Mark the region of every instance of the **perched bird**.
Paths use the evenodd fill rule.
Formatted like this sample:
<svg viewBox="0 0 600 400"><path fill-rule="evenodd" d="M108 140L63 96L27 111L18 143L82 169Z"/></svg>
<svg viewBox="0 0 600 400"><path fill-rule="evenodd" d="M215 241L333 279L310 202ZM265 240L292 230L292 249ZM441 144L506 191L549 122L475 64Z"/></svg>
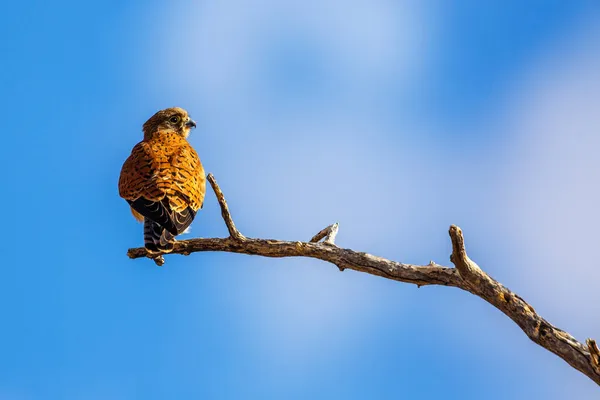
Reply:
<svg viewBox="0 0 600 400"><path fill-rule="evenodd" d="M173 250L176 236L184 232L192 222L198 210L202 207L205 194L206 181L204 169L196 152L187 141L191 128L195 128L196 124L184 109L176 107L162 110L153 115L143 126L144 139L136 145L123 165L119 180L119 195L129 203L132 213L137 220L144 222L144 241L146 250L153 254L167 253Z"/></svg>

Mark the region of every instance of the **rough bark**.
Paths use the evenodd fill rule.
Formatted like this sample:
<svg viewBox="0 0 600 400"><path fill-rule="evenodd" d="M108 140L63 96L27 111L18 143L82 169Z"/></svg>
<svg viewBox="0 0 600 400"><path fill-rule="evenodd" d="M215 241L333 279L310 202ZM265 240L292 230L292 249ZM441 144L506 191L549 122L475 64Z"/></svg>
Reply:
<svg viewBox="0 0 600 400"><path fill-rule="evenodd" d="M221 208L221 212L230 236L226 238L200 238L177 242L172 253L187 255L195 252L218 251L238 253L270 257L307 257L316 258L336 265L341 270L350 269L420 286L429 285L440 285L456 287L474 294L494 306L514 321L532 341L555 354L572 366L600 385L600 350L593 339L587 339L586 344L581 343L568 333L555 327L539 315L527 302L491 277L469 258L466 252L463 234L459 227L452 225L449 230L453 251L450 258L455 268L447 267L431 262L427 265L415 265L401 263L350 249L339 248L334 242L338 229L337 222L323 229L307 242L297 241L293 242L268 239L248 238L241 234L235 226L223 194L212 174L208 174L208 179L215 193ZM153 259L157 265L164 265L164 257L148 254L144 248L128 249L128 257L133 258L148 257Z"/></svg>

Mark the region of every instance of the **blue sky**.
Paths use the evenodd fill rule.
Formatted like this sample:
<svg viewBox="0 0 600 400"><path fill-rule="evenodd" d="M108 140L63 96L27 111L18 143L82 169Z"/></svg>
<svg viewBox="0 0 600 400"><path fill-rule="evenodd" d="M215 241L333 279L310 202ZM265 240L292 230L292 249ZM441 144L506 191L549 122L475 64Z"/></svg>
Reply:
<svg viewBox="0 0 600 400"><path fill-rule="evenodd" d="M418 288L302 259L275 260L229 254L200 254L168 257L163 269L146 260L128 260L125 250L142 244L142 228L131 217L116 188L119 171L132 146L141 139L141 124L158 109L176 105L186 108L199 124L190 139L209 171L218 178L240 230L249 236L305 240L331 222L340 221L339 245L411 263L449 263L448 225L462 226L471 257L496 278L525 298L547 319L581 339L600 336L596 312L600 274L597 259L600 191L597 187L600 114L600 7L598 1L456 1L224 1L214 2L7 2L0 32L0 104L5 114L3 159L12 179L4 187L3 203L8 227L0 289L4 327L0 333L0 399L329 398L482 398L592 398L598 386L553 355L531 343L511 321L476 297L450 288ZM192 228L191 236L222 236L227 234L212 192Z"/></svg>

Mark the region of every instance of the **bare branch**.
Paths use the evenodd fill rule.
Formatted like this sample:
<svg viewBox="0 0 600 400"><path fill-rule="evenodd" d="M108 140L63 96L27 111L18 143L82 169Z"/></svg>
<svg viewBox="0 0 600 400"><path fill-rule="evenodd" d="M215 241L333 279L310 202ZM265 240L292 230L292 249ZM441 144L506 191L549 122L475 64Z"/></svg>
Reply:
<svg viewBox="0 0 600 400"><path fill-rule="evenodd" d="M219 203L221 209L221 213L225 223L227 227L231 238L238 241L243 241L245 238L237 229L232 219L227 203L221 190L213 175L209 172L207 179L211 185Z"/></svg>
<svg viewBox="0 0 600 400"><path fill-rule="evenodd" d="M350 269L384 277L403 282L416 284L421 286L430 285L439 285L460 287L462 280L455 269L438 266L422 266L400 263L364 253L328 245L324 243L296 242L265 239L246 238L243 242L239 242L230 238L199 238L176 242L172 254L188 255L195 252L220 251L276 258L291 257L307 257L319 259L329 262L343 269ZM133 259L147 256L145 248L131 248L127 253L129 257Z"/></svg>
<svg viewBox="0 0 600 400"><path fill-rule="evenodd" d="M349 269L419 286L432 285L440 285L456 287L474 294L494 306L514 321L532 341L559 356L570 365L600 385L600 351L594 340L588 339L585 345L579 342L568 333L555 327L540 316L536 312L525 300L489 276L474 262L467 255L462 231L459 227L452 225L449 231L453 249L451 259L456 268L451 268L439 265L432 261L427 265L415 265L400 263L362 252L341 248L335 245L335 239L338 229L338 223L329 226L318 233L308 242L293 242L267 239L247 238L236 229L223 194L213 176L209 173L208 177L219 202L223 218L230 234L229 238L202 238L176 242L172 253L188 255L194 252L216 251L229 252L270 257L307 257L319 259L336 265L340 270ZM163 258L149 255L144 248L132 248L127 253L130 258L152 257L158 266L165 262Z"/></svg>
<svg viewBox="0 0 600 400"><path fill-rule="evenodd" d="M526 301L492 278L467 256L462 232L459 227L452 225L449 232L452 241L453 251L451 259L463 279L462 289L469 291L490 303L509 317L520 327L531 340L562 358L573 367L582 372L600 386L600 375L594 370L593 361L586 346L579 342L568 333L555 327L540 316L536 312Z"/></svg>

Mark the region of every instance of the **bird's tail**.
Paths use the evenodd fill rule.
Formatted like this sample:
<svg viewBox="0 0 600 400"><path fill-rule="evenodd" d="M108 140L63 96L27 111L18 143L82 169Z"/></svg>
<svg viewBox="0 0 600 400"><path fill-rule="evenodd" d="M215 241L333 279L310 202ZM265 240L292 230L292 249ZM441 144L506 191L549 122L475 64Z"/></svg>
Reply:
<svg viewBox="0 0 600 400"><path fill-rule="evenodd" d="M170 253L174 248L175 236L164 228L159 224L145 217L144 224L144 236L145 248L151 253Z"/></svg>

